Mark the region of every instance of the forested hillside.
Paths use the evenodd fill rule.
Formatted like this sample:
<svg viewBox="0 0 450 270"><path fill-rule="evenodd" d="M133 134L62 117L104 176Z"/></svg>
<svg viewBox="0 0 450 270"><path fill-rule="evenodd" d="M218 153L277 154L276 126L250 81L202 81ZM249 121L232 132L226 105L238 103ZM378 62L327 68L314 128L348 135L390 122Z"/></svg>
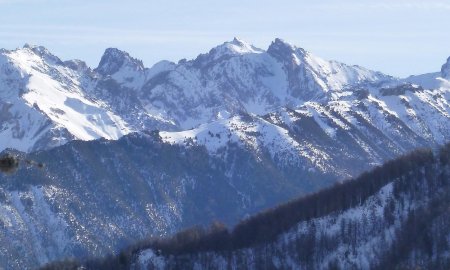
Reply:
<svg viewBox="0 0 450 270"><path fill-rule="evenodd" d="M219 223L214 223L208 228L195 227L181 232L169 238L151 238L134 245L115 256L83 262L66 261L49 265L45 269L55 269L63 265L69 268L82 265L89 269L279 269L288 269L293 267L303 269L447 269L450 265L450 143L434 153L430 150L418 150L383 165L354 179L266 211L244 220L232 229L227 228Z"/></svg>

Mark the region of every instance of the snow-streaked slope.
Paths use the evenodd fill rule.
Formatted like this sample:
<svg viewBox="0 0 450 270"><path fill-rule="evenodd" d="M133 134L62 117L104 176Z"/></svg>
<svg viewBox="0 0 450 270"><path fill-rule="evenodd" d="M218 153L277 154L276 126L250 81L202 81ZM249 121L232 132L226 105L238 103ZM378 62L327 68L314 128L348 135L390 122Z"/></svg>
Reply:
<svg viewBox="0 0 450 270"><path fill-rule="evenodd" d="M62 219L62 215L54 213L51 205L51 201L56 199L54 195L66 192L54 186L44 187L33 187L29 190L25 191L16 191L8 193L1 189L4 201L0 205L1 222L3 226L1 234L3 239L10 237L25 239L28 240L21 243L13 243L11 251L7 256L2 256L2 265L12 269L16 269L23 268L23 265L42 264L50 260L58 259L53 254L63 253L62 254L75 247L76 243L70 239L68 232L68 223ZM24 256L20 252L20 246L31 251L34 256ZM27 212L32 208L36 210L36 215L32 216ZM46 233L46 237L42 236ZM82 238L82 235L77 236ZM19 249L15 250L16 246Z"/></svg>
<svg viewBox="0 0 450 270"><path fill-rule="evenodd" d="M450 222L448 208L450 204L449 187L449 144L434 158L431 151L419 151L409 156L405 156L378 169L364 174L353 182L337 185L333 188L318 193L313 196L299 199L269 210L244 220L232 230L221 228L205 233L195 229L185 231L167 240L165 245L151 240L133 250L129 267L133 269L183 269L187 268L202 269L404 269L448 269L449 264ZM104 260L106 266L116 260L108 258Z"/></svg>
<svg viewBox="0 0 450 270"><path fill-rule="evenodd" d="M448 91L450 87L446 87L446 64L442 69L441 76L435 80L433 74L409 79L422 85L427 89L436 89L399 100L395 97L378 97L380 88L394 88L409 80L401 80L360 67L322 59L303 49L290 44L280 39L275 39L266 50L259 49L242 40L236 38L218 46L190 61L184 60L177 63L162 61L149 68L144 67L143 63L123 51L112 48L106 50L97 68L92 70L80 60L62 61L42 47L26 46L22 49L1 52L2 69L0 83L1 87L2 129L0 133L3 143L1 149L11 147L26 151L53 147L74 139L88 140L99 138L115 139L132 131L154 130L175 131L187 130L198 126L244 113L262 116L284 107L297 110L309 102L314 102L325 108L333 103L357 101L362 98L355 94L370 90L371 97L361 97L373 105L368 108L371 117L364 117L369 121L380 119L373 126L395 133L383 118L396 110L400 125L408 126L422 138L427 138L434 142L444 142L446 129L439 126L447 121L448 110ZM334 131L326 126L318 115L313 115L318 124L322 126L327 134L334 136ZM411 99L413 108L404 108L405 99ZM434 116L434 122L421 123L422 119L426 122ZM431 111L422 108L432 107Z"/></svg>
<svg viewBox="0 0 450 270"><path fill-rule="evenodd" d="M94 100L86 95L80 80L79 73L65 66L57 57L52 55L43 47L24 46L26 47L12 51L2 51L0 58L0 104L2 111L0 138L1 136L0 149L13 148L23 151L28 151L56 146L73 139L90 140L99 138L116 139L130 132L130 130L120 116L113 114L103 102Z"/></svg>
<svg viewBox="0 0 450 270"><path fill-rule="evenodd" d="M202 125L196 129L179 132L160 132L163 141L167 143L183 145L188 146L194 144L205 146L212 155L221 155L230 143L238 143L241 147L249 149L257 154L268 153L272 159L277 160L280 165L289 166L301 166L323 172L323 173L332 171L331 166L326 163L330 158L327 153L310 143L306 143L302 144L289 135L289 130L280 125L274 124L260 117L242 116L236 116L228 119Z"/></svg>
<svg viewBox="0 0 450 270"><path fill-rule="evenodd" d="M450 131L449 123L450 119L450 102L448 99L448 91L432 90L423 90L421 91L407 91L402 95L398 95L380 97L378 103L387 107L391 114L398 118L400 120L416 134L428 141L434 141L439 144L448 143Z"/></svg>
<svg viewBox="0 0 450 270"><path fill-rule="evenodd" d="M353 175L357 171L343 171L339 168L352 166L342 166L343 163L353 164L354 168L365 168L369 164L379 164L387 159L418 147L443 144L450 140L450 107L447 90L426 90L409 85L405 85L398 87L366 90L366 98L357 98L358 93L346 95L325 104L309 101L295 109L281 108L263 116L244 114L202 125L194 129L177 132L160 132L163 142L188 147L192 145L201 145L206 147L212 155L222 155L229 143L237 143L243 148L250 149L257 154L268 154L282 166L287 164L302 167L306 170L317 170L323 172L332 172L343 177Z"/></svg>
<svg viewBox="0 0 450 270"><path fill-rule="evenodd" d="M233 225L243 216L277 204L279 202L327 185L332 181L333 175L310 171L307 178L303 169L292 166L279 167L268 155L255 155L251 149L244 149L230 142L225 150L226 159L219 155L210 155L205 147L193 146L185 148L163 142L156 131L150 134L129 134L118 140L72 141L62 146L25 155L18 153L22 160L34 160L46 164L40 169L23 162L16 173L11 175L0 174L0 225L6 224L0 231L0 267L11 266L11 270L37 266L52 260L70 257L99 256L114 252L135 241L151 235L165 235L198 223L205 224L218 219Z"/></svg>
<svg viewBox="0 0 450 270"><path fill-rule="evenodd" d="M181 60L177 64L165 61L159 63L148 69L143 67L141 62L135 59L125 52L115 49L107 49L99 65L95 70L98 74L97 86L91 89L94 95L108 103L112 108L132 125L147 129L184 130L238 113L245 112L262 115L283 106L296 107L310 100L328 100L332 94L352 85L376 82L393 81L392 77L356 66L351 66L333 61L326 61L279 39L275 40L266 51L255 47L245 41L235 38L216 47L192 60Z"/></svg>
<svg viewBox="0 0 450 270"><path fill-rule="evenodd" d="M388 76L356 66L350 66L333 61L327 61L315 56L304 50L277 39L271 44L267 51L255 47L237 38L212 49L209 53L198 56L194 61L180 61L173 69L162 72L149 79L148 83L142 88L141 99L147 109L163 111L166 117L171 119L183 129L191 128L208 121L218 119L220 114L233 114L244 111L261 115L272 111L281 106L295 107L311 100L327 100L334 91L340 91L345 87L370 82L389 81L394 79Z"/></svg>
<svg viewBox="0 0 450 270"><path fill-rule="evenodd" d="M400 208L395 217L395 223L380 230L375 235L371 235L373 228L377 225L370 222L382 223L384 208L387 208L392 201L393 195L393 184L391 183L382 188L378 193L371 197L359 206L337 213L301 222L293 228L279 236L274 242L260 247L247 248L231 252L231 259L220 252L213 252L195 253L185 257L185 261L192 260L185 265L196 265L196 269L206 269L210 268L219 269L238 269L242 268L249 269L258 269L271 265L270 269L329 269L333 262L345 269L351 266L361 269L371 269L370 264L375 257L374 248L383 245L385 249L389 249L394 241L395 230L399 228L400 222L407 218L408 211L419 207L408 203ZM150 249L145 249L138 254L133 269L144 269L148 268L161 270L173 267L179 257L175 256L167 257ZM296 241L301 244L308 237L315 243L322 239L337 239L331 250L318 250L321 244L317 243L309 253L313 262L305 262L306 252L306 247L298 247L298 252L294 249ZM359 224L366 220L362 230L366 230L366 235L361 235L357 232L358 242L346 243L344 239L340 239L342 231L351 230L348 226ZM262 263L260 253L263 248L271 248L271 251L265 254L270 259ZM203 264L207 261L208 267ZM320 256L320 260L315 259Z"/></svg>
<svg viewBox="0 0 450 270"><path fill-rule="evenodd" d="M357 66L352 66L337 62L322 59L305 50L276 38L266 50L257 48L242 40L236 38L218 46L190 61L184 60L174 63L163 61L148 69L144 68L141 62L131 57L128 53L113 49L107 49L97 70L104 75L99 76L96 86L92 90L94 95L108 103L112 109L134 126L144 129L152 129L156 128L169 131L190 129L209 122L245 112L250 114L263 115L285 107L296 109L308 102L318 102L324 105L337 100L359 99L353 92L363 89L370 89L373 95L381 88L394 88L407 82L415 83L426 89L441 89L440 95L448 95L450 85L446 77L447 65L443 66L441 73L437 73L414 76L402 80Z"/></svg>

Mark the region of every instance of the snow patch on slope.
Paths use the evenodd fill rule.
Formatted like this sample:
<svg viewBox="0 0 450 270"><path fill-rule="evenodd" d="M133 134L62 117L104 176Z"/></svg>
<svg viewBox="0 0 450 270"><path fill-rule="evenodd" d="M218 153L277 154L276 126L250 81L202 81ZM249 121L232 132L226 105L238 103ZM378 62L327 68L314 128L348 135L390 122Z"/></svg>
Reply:
<svg viewBox="0 0 450 270"><path fill-rule="evenodd" d="M214 155L222 149L227 147L229 143L238 143L241 147L248 148L255 152L260 154L267 153L273 158L277 158L283 164L301 164L305 165L304 161L322 171L327 171L326 161L330 158L327 154L318 148L306 142L301 144L295 140L290 136L289 131L281 126L275 125L259 117L254 117L251 121L247 121L238 116L224 120L216 121L209 124L205 124L195 129L179 132L159 132L163 142L188 146L192 143L205 146L210 153Z"/></svg>

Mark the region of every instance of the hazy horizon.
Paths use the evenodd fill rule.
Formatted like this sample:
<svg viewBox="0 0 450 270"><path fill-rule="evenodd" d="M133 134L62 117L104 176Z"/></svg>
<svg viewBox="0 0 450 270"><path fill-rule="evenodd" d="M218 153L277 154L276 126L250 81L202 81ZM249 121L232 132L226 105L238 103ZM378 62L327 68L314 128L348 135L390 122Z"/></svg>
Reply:
<svg viewBox="0 0 450 270"><path fill-rule="evenodd" d="M243 3L233 0L223 3L212 3L198 0L180 3L159 1L111 1L27 0L0 0L0 8L4 13L0 19L0 48L13 49L27 43L45 46L56 55L66 60L74 58L84 60L92 67L96 67L105 49L109 47L116 47L143 61L148 68L160 60L177 61L184 58L191 59L236 36L262 49L266 49L275 38L281 38L290 43L303 48L322 58L358 65L399 77L438 71L450 54L448 47L450 37L441 26L450 25L448 14L450 7L445 1L381 1L375 2L350 0L338 1L328 0L316 4L305 1L250 1Z"/></svg>

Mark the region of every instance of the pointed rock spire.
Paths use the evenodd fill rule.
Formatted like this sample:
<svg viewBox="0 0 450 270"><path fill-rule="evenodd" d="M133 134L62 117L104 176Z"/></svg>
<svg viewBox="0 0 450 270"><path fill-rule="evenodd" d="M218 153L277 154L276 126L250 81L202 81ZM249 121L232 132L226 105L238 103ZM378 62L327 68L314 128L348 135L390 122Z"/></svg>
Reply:
<svg viewBox="0 0 450 270"><path fill-rule="evenodd" d="M293 57L295 56L299 58L303 58L303 56L307 53L304 49L300 48L298 48L283 40L279 38L276 38L271 44L268 49L267 52L273 57L283 62L287 61L291 62Z"/></svg>
<svg viewBox="0 0 450 270"><path fill-rule="evenodd" d="M447 62L442 66L441 71L441 76L444 78L450 79L450 56L447 60Z"/></svg>
<svg viewBox="0 0 450 270"><path fill-rule="evenodd" d="M95 71L103 75L110 75L114 74L119 71L122 67L127 66L137 71L144 70L144 67L142 61L134 58L130 56L127 52L114 48L108 48L103 55L99 64Z"/></svg>

